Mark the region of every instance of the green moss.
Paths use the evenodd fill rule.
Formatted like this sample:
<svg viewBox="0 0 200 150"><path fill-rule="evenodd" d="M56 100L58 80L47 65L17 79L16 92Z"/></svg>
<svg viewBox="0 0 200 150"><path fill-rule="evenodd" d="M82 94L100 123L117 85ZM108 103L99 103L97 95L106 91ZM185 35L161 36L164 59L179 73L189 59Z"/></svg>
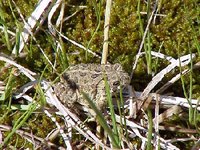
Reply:
<svg viewBox="0 0 200 150"><path fill-rule="evenodd" d="M163 16L156 16L155 22L152 22L149 29L151 50L158 51L162 42L164 42L160 52L175 58L192 52L197 54L197 58L196 62L199 61L198 51L196 45L199 41L200 34L199 21L200 10L197 1L193 0L182 1L180 0L163 0L159 4L159 8L157 13ZM147 15L141 13L141 21L139 18L137 10L138 1L134 0L120 1L122 0L115 0L112 5L109 36L109 54L108 61L112 63L120 62L124 67L126 71L130 73L137 53L143 36L141 29L144 31L148 23ZM63 23L62 33L74 41L86 47L98 25L100 23L100 27L91 42L89 48L101 56L103 45L104 16L105 0L100 5L100 1L92 0L66 0L65 17L72 15L74 12L79 11L76 15ZM25 67L35 72L39 75L46 69L44 75L46 79L54 80L54 75L52 75L52 69L48 62L34 41L29 41L23 52L27 52L27 56L24 58L16 58L15 61ZM53 37L47 32L48 28L45 22L36 35L37 42L43 49L46 55L52 63L57 62L56 67L60 73L64 68L63 65L56 49L55 39L59 41L57 36ZM93 63L100 63L100 60L88 53L87 60L85 56L86 52L66 40L62 39L64 44L64 53L66 50L66 56L69 64L84 63L92 62ZM24 126L28 127L34 134L40 137L44 137L51 131L53 124L45 115L37 115L33 114ZM147 75L147 68L145 56L140 58L135 71L134 74L132 83L136 90L143 90L152 78L151 75ZM0 1L1 17L10 31L16 32L16 21L19 26L23 27L21 20L15 6L11 3L15 15L17 19L17 22L11 14L9 3L9 0ZM37 0L16 0L15 2L24 17L28 18L35 7ZM199 72L196 68L193 73L193 98L200 98L200 81ZM152 58L153 72L157 73L169 64L167 61L159 60ZM13 125L20 116L22 112L16 112L13 116L7 115L9 116L0 121L3 124ZM172 92L176 95L183 96L182 83L179 81L172 85L169 92ZM20 74L16 79L14 90L23 85L29 81L24 75ZM1 50L10 56L11 51L7 50L5 42L5 37L1 34L0 42ZM157 88L171 79L176 74L168 73L162 82ZM145 1L141 1L140 12L147 12L147 5ZM184 79L187 91L189 91L189 77L185 75ZM6 81L8 70L5 70L1 75L0 79ZM60 12L56 12L52 20L54 24ZM14 47L15 40L10 36L12 46ZM20 136L15 135L12 139L12 143L16 142L15 138ZM6 109L2 109L0 114L6 113ZM21 144L24 142L21 138L17 143ZM62 140L58 137L57 141L62 144ZM79 8L80 5L88 7L82 9ZM154 5L153 2L150 7L152 11ZM95 7L102 11L97 13ZM179 73L179 68L174 71ZM101 19L98 23L98 17ZM4 64L0 62L2 67ZM95 15L99 13L99 16ZM142 51L145 51L143 47Z"/></svg>

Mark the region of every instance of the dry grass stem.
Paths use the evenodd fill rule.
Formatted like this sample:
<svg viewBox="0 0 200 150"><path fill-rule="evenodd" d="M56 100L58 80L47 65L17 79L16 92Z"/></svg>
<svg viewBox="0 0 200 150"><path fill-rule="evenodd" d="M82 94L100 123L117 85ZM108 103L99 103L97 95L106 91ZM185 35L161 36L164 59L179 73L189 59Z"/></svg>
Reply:
<svg viewBox="0 0 200 150"><path fill-rule="evenodd" d="M168 96L164 95L160 95L160 108L163 105L167 107L167 106L170 107L173 105L177 105L183 107L188 108L191 106L188 104L188 100L186 98L178 97ZM198 100L196 99L191 99L191 101L190 101L192 105L193 108L197 108L196 107L198 108L196 109L200 111L200 106L198 106ZM152 101L156 101L156 98L155 93L150 93L150 94L152 97ZM136 92L136 97L139 97L140 96L142 92L137 92L136 90L135 94Z"/></svg>
<svg viewBox="0 0 200 150"><path fill-rule="evenodd" d="M112 0L107 0L106 3L105 19L104 28L104 37L103 50L101 64L106 64L107 62L108 49L109 37L109 32L110 20L110 16L111 8Z"/></svg>
<svg viewBox="0 0 200 150"><path fill-rule="evenodd" d="M55 36L55 30L53 25L51 21L52 18L54 14L60 5L61 5L62 1L63 0L57 0L57 2L53 6L50 11L48 15L48 26L49 30L52 34L53 35ZM64 10L62 11L60 11L60 17L58 17L56 27L58 27L58 26L61 22L61 21L63 18L63 13L65 12L62 12L65 10L62 9L64 7L61 7L61 10Z"/></svg>
<svg viewBox="0 0 200 150"><path fill-rule="evenodd" d="M170 80L160 88L155 92L160 94L161 93L162 93L174 83L180 79L181 77L181 75L187 75L185 74L189 73L190 69L186 69L184 70L180 73L179 73ZM200 68L200 62L199 62L195 64L194 63L193 70L196 69Z"/></svg>
<svg viewBox="0 0 200 150"><path fill-rule="evenodd" d="M71 43L80 48L86 51L89 51L87 52L98 58L102 58L94 52L92 50L88 49L82 45L73 40L70 39L64 35L60 32L56 30L59 35L60 36Z"/></svg>
<svg viewBox="0 0 200 150"><path fill-rule="evenodd" d="M170 108L166 110L166 111L159 115L157 119L158 119L158 124L162 123L165 119L167 119L173 115L176 115L182 112L183 111L180 106L175 105ZM156 119L156 118L154 118L153 120L155 123Z"/></svg>
<svg viewBox="0 0 200 150"><path fill-rule="evenodd" d="M193 60L189 59L191 58L190 55L190 54L183 56L179 58L176 60L172 60L174 61L170 63L172 64L169 64L166 68L162 70L153 77L152 80L144 90L140 97L141 100L146 99L151 90L162 80L164 76L176 67L179 67L179 60L180 58L181 63L181 67L182 67L188 64ZM192 59L196 57L195 56L193 53L192 58Z"/></svg>
<svg viewBox="0 0 200 150"><path fill-rule="evenodd" d="M51 4L52 0L40 0L36 8L28 19L27 23L24 18L23 20L25 25L22 32L20 36L20 40L19 53L21 52L24 47L24 44L28 41L29 37L30 34L37 24L39 22L42 24L44 20L43 21L39 21L43 15L46 14L46 11L50 4ZM11 53L15 54L17 53L16 50L16 45ZM20 12L20 16L23 18L22 14ZM16 5L13 0L13 2L15 5L16 7ZM18 11L20 11L19 8ZM44 17L43 19L45 19Z"/></svg>
<svg viewBox="0 0 200 150"><path fill-rule="evenodd" d="M61 135L65 143L66 147L70 150L72 150L71 144L70 141L72 139L71 134L65 134L64 131L56 120L57 119L50 114L52 113L50 113L46 110L44 110L44 112L50 119L51 117L51 119L55 124Z"/></svg>
<svg viewBox="0 0 200 150"><path fill-rule="evenodd" d="M23 130L18 130L20 129L16 130L16 133L20 135L20 136L25 138L28 141L34 144L35 146L33 147L38 147L42 144L41 143L43 144L46 143L47 145L57 148L59 147L55 145L55 144L45 140L46 139L41 138L36 136L31 133L26 132ZM0 125L0 131L8 131L12 130L12 127L5 125Z"/></svg>
<svg viewBox="0 0 200 150"><path fill-rule="evenodd" d="M156 150L159 150L159 141L160 137L159 132L159 120L158 115L159 117L159 109L160 111L159 107L160 97L157 93L156 95L155 99L156 98L155 113L155 117L153 121L154 125L155 133L155 144L154 145Z"/></svg>
<svg viewBox="0 0 200 150"><path fill-rule="evenodd" d="M12 60L9 59L5 57L0 55L0 61L3 61L16 67L16 69L17 67L19 71L23 73L25 74L23 75L26 75L30 80L34 81L35 79L33 76L37 74L24 67L16 63Z"/></svg>

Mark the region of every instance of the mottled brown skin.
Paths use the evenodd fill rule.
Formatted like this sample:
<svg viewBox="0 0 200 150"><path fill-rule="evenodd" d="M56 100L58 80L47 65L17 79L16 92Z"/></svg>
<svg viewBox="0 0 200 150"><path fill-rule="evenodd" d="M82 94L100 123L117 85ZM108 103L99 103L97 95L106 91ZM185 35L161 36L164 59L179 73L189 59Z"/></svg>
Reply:
<svg viewBox="0 0 200 150"><path fill-rule="evenodd" d="M121 84L122 89L128 88L127 87L130 81L129 75L125 72L123 70L120 64L113 64L115 65L108 64L104 65L96 64L77 64L79 65L72 66L65 72L64 73L60 81L54 85L54 90L59 99L61 100L64 105L70 108L75 110L78 113L80 113L79 110L85 108L89 110L89 106L88 102L84 99L81 93L81 91L82 91L88 94L91 99L102 112L107 104L105 85L104 77L105 79L105 76L107 80L110 87L111 92L113 96L119 93L119 88Z"/></svg>

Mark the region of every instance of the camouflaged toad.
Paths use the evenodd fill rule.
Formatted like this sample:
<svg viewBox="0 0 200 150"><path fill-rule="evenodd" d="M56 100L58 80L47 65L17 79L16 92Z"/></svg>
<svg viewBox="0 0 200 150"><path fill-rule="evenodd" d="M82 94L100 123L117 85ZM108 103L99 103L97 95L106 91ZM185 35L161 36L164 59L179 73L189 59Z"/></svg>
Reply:
<svg viewBox="0 0 200 150"><path fill-rule="evenodd" d="M107 80L110 87L110 90L113 96L120 93L120 84L122 88L123 89L128 88L127 87L130 81L129 75L125 72L123 70L121 65L119 64L113 64L115 65L108 64L104 65L96 64L79 64L74 66L69 67L67 71L65 71L61 78L60 82L56 83L54 87L54 90L56 94L63 104L69 108L77 112L79 109L78 113L82 113L80 110L85 110L84 108L88 109L89 111L89 106L88 102L84 99L81 93L81 91L82 91L88 94L88 95L97 107L99 109L103 112L103 110L107 104L105 85L104 77L105 79L105 76Z"/></svg>

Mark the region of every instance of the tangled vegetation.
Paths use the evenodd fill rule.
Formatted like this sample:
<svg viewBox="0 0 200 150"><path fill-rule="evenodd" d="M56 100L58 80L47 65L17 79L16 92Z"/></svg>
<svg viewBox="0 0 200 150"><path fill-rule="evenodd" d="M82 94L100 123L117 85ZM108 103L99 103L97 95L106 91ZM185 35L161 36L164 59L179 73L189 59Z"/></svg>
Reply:
<svg viewBox="0 0 200 150"><path fill-rule="evenodd" d="M120 63L128 73L132 73L132 67L144 36L147 31L142 51L146 54L139 59L131 83L136 90L142 91L151 80L153 76L167 66L168 62L159 59L150 55L151 51L159 52L176 59L184 55L193 53L197 56L193 63L194 64L199 61L200 49L200 8L197 0L188 0L184 1L180 0L159 0L157 5L155 1L125 0L127 1L115 0L112 3L109 37L109 47L108 62L113 63ZM24 56L14 55L12 53L13 48L16 43L16 38L23 29L24 24L18 10L19 9L25 20L30 16L37 4L38 0L15 0L15 4L10 0L2 0L0 3L0 25L15 34L13 36L1 30L0 35L0 52L7 55L13 60L25 67L37 73L38 76L41 76L50 81L54 81L58 73L53 70L46 57L52 62L56 62L56 67L59 73L66 69L69 65L80 63L100 63L100 59L92 54L73 44L68 40L51 34L46 20L41 27L40 25L35 35L36 41L30 38L23 50ZM65 8L64 13L65 19L62 24L61 33L70 39L93 51L99 56L101 56L103 45L103 37L105 5L105 0L64 0ZM181 77L184 79L178 81L165 92L173 92L173 96L182 96L189 95L192 86L192 98L199 100L200 96L200 82L199 69L194 69L191 74L192 78L188 75ZM23 113L19 110L7 110L7 105L10 105L12 98L12 93L16 92L18 88L28 82L28 78L22 75L13 77L12 91L0 109L1 114L0 124L6 124L12 127ZM53 123L49 123L49 118L39 114L32 114L23 126L29 127L25 131L30 131L35 135L44 138L52 129ZM198 128L200 118L197 114L196 124L190 124L188 120L183 120L179 121L179 116L174 116L167 124L172 125L177 124L173 122L184 123L180 126L187 128ZM0 75L0 80L7 83L10 78L8 75L13 70L9 68L4 69L5 62L0 62L1 70ZM161 83L155 88L153 92L157 90L166 82L176 75L181 70L177 69L173 73L167 74ZM16 133L10 142L10 145L21 145L25 142ZM180 149L185 148L190 149L194 142L185 142L182 148L182 143L178 142L176 144ZM178 138L185 136L183 133L171 133L165 135ZM52 23L55 24L60 13L58 10L52 18ZM58 55L56 46L57 42L61 42L62 51ZM146 32L146 28L149 23L149 19L153 10L156 12ZM35 99L40 100L40 96L31 91ZM58 142L63 146L64 144L60 138L53 139ZM46 56L45 56L38 47L39 44L44 51ZM31 147L29 143L25 143L23 147ZM199 131L193 136L199 137ZM190 68L189 64L188 66L184 68ZM6 131L4 136L8 135ZM16 103L22 103L17 101Z"/></svg>

